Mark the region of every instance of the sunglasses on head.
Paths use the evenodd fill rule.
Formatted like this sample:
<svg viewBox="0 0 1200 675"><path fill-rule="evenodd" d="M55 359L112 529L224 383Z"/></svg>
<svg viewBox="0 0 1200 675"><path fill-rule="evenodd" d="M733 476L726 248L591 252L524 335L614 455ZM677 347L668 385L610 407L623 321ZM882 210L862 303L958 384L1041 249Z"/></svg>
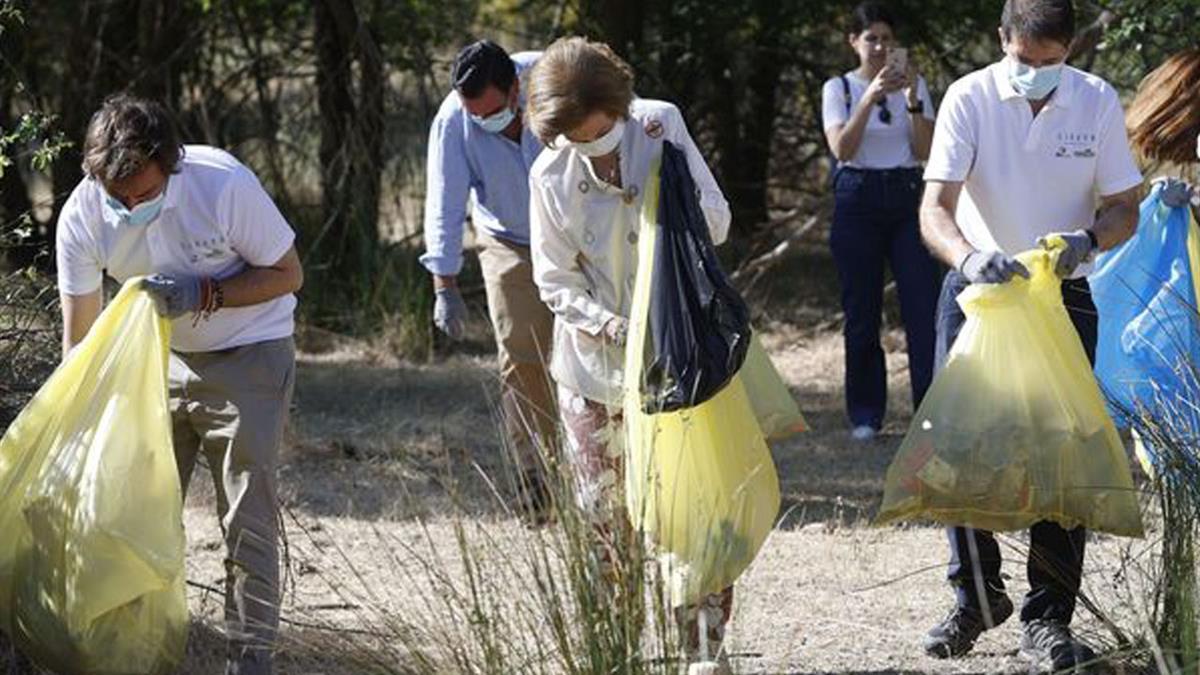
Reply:
<svg viewBox="0 0 1200 675"><path fill-rule="evenodd" d="M878 113L878 117L881 122L885 124L891 124L892 120L892 114L890 110L887 106L887 101L885 99L878 102L879 109Z"/></svg>

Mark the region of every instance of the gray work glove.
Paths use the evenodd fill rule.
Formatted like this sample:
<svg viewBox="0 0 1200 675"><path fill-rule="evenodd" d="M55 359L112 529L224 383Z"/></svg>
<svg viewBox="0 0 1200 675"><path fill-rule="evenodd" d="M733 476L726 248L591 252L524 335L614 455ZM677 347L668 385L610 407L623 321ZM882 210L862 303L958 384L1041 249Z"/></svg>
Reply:
<svg viewBox="0 0 1200 675"><path fill-rule="evenodd" d="M1197 193L1194 188L1187 183L1174 177L1161 177L1156 179L1152 182L1156 184L1160 182L1165 184L1162 194L1162 200L1165 205L1171 208L1185 207L1190 202L1196 199Z"/></svg>
<svg viewBox="0 0 1200 675"><path fill-rule="evenodd" d="M154 274L140 280L140 288L148 292L154 300L159 314L169 319L175 319L188 313L199 311L201 299L201 278L177 277L161 274Z"/></svg>
<svg viewBox="0 0 1200 675"><path fill-rule="evenodd" d="M1041 237L1037 241L1037 245L1047 250L1051 248L1048 241L1053 236L1061 237L1067 246L1061 250L1056 263L1056 274L1061 278L1065 278L1071 275L1079 265L1089 262L1093 258L1096 251L1092 238L1086 230L1080 229L1073 232L1066 232L1054 233Z"/></svg>
<svg viewBox="0 0 1200 675"><path fill-rule="evenodd" d="M603 330L604 336L610 341L618 346L623 346L626 344L629 325L629 321L621 317L613 317L605 323Z"/></svg>
<svg viewBox="0 0 1200 675"><path fill-rule="evenodd" d="M467 310L459 290L455 287L442 287L435 290L434 322L436 327L453 340L458 340L462 338L464 333Z"/></svg>
<svg viewBox="0 0 1200 675"><path fill-rule="evenodd" d="M964 258L959 266L959 271L972 283L1003 283L1008 281L1015 275L1019 275L1027 279L1031 276L1028 269L1018 261L1000 251L974 251Z"/></svg>

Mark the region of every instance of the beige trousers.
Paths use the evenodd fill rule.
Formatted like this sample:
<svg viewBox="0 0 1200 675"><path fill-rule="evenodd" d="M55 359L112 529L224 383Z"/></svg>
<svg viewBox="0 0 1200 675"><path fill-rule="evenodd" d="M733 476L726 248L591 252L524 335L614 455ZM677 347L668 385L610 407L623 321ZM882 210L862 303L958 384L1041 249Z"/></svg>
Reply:
<svg viewBox="0 0 1200 675"><path fill-rule="evenodd" d="M225 616L228 645L228 675L269 675L279 616L278 597L279 572L276 467L295 377L294 344L291 337L212 352L171 354L169 366L169 398L176 458L185 493L198 457L204 456L215 483L218 512L226 544L226 581Z"/></svg>
<svg viewBox="0 0 1200 675"><path fill-rule="evenodd" d="M517 452L522 465L527 468L537 466L539 449L547 456L553 456L556 437L555 426L557 416L553 386L547 368L552 340L553 317L549 310L541 300L534 282L530 250L526 247L489 236L485 233L476 233L480 245L479 258L484 279L490 317L495 333L502 383L501 404L507 438Z"/></svg>

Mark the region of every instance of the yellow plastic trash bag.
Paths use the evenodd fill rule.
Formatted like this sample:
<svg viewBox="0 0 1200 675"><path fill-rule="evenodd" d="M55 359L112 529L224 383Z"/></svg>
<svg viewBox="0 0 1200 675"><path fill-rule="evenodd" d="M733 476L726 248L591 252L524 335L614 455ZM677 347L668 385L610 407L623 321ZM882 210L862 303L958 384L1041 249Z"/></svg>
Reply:
<svg viewBox="0 0 1200 675"><path fill-rule="evenodd" d="M0 440L0 626L24 652L43 665L65 675L129 675L172 672L183 656L187 632L181 492L172 447L166 388L169 323L158 317L151 298L129 281L91 329L87 337L45 383Z"/></svg>
<svg viewBox="0 0 1200 675"><path fill-rule="evenodd" d="M1063 305L1060 282L1053 270L1058 251L1034 250L1017 256L1031 272L1031 280L1018 277L1004 284L974 284L957 297L967 318L944 367L932 383L887 474L885 493L877 524L923 517L943 523L998 531L1023 529L1041 520L1128 536L1140 536L1143 531L1129 464L1080 340Z"/></svg>
<svg viewBox="0 0 1200 675"><path fill-rule="evenodd" d="M769 440L777 441L808 430L808 425L799 408L760 342L758 335L752 334L746 359L738 374L742 381L762 434Z"/></svg>
<svg viewBox="0 0 1200 675"><path fill-rule="evenodd" d="M753 560L773 526L781 502L776 470L739 374L703 404L668 413L644 414L640 388L652 272L657 234L658 165L656 161L648 180L638 252L639 266L635 286L626 359L626 390L624 408L626 428L625 484L626 504L634 527L645 535L654 548L670 585L670 601L675 605L689 604L731 585Z"/></svg>

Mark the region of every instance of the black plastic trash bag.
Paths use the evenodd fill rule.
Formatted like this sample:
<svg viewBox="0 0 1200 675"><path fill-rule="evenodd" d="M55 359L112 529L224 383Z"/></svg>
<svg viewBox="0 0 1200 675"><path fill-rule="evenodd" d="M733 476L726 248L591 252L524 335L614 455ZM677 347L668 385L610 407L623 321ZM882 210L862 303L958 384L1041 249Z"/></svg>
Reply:
<svg viewBox="0 0 1200 675"><path fill-rule="evenodd" d="M697 405L710 399L726 385L743 364L750 342L749 309L720 267L684 151L664 141L661 164L657 244L655 248L642 395L645 413L667 412Z"/></svg>

